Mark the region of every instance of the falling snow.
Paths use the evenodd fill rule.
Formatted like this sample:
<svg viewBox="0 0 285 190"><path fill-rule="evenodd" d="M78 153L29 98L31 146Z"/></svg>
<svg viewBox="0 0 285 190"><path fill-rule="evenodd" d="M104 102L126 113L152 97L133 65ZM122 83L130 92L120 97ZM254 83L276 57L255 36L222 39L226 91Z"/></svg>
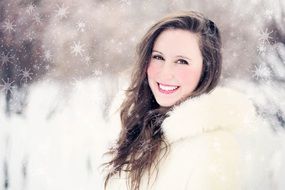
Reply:
<svg viewBox="0 0 285 190"><path fill-rule="evenodd" d="M10 53L4 54L6 53L2 52L0 58L1 64L4 65L9 63L13 63L13 61L15 57L14 55L10 55Z"/></svg>
<svg viewBox="0 0 285 190"><path fill-rule="evenodd" d="M151 0L137 1L128 0L110 1L53 1L27 1L17 7L9 0L3 0L3 18L0 22L1 43L0 48L0 96L12 98L8 101L0 101L0 107L4 104L10 105L10 109L15 112L21 112L26 102L28 109L23 111L21 125L11 116L6 124L1 124L6 120L4 108L0 114L1 125L7 125L9 129L17 128L17 133L8 133L13 139L13 149L9 155L19 158L19 164L27 161L28 175L29 190L39 189L35 182L50 189L48 185L60 186L60 183L71 184L72 188L65 189L80 189L74 186L70 179L57 181L52 178L54 171L64 172L61 166L57 165L58 161L66 161L66 166L74 166L74 161L82 163L86 162L87 149L94 146L94 150L88 152L89 168L95 167L92 161L97 162L95 155L99 155L97 148L102 146L98 139L110 135L105 128L100 131L100 114L109 107L92 107L92 102L102 102L108 96L112 97L118 88L115 76L105 81L110 71L116 71L115 67L118 66L120 71L133 64L134 60L129 58L134 54L133 48L139 41L144 32L156 19L167 14L178 7L191 10L194 5L185 0L175 0L163 5ZM246 85L241 85L245 88L249 88L255 92L255 87L247 87L247 83L264 84L260 89L270 89L274 85L279 85L275 80L277 71L281 73L284 66L284 59L280 59L285 53L278 52L280 62L277 66L276 56L267 62L263 59L275 56L270 54L276 42L275 36L278 36L277 29L271 26L279 21L277 11L272 6L260 6L256 17L248 17L240 11L248 12L250 4L254 4L251 10L255 11L261 1L255 0L250 1L246 7L231 6L220 0L217 6L204 8L205 4L195 1L195 6L218 19L223 31L230 31L222 33L226 39L224 58L225 62L237 65L246 65L250 67L232 67L225 68L225 73L235 73L248 75L247 69L251 68ZM262 112L273 115L279 112L282 121L282 102L285 97L277 90L269 90L269 98L276 101L275 105L268 103ZM72 98L59 98L56 85L51 86L44 83L51 80L65 80L74 90L71 94ZM256 154L249 151L242 155L243 161L251 164L258 161L266 163L264 155L256 159ZM210 172L214 172L221 181L229 180L228 176L221 174L221 166L214 164L207 168ZM11 160L9 174L12 179L22 180L13 173L13 169L21 171ZM223 147L219 142L214 142L210 148L219 154ZM72 144L81 142L77 151L75 146L71 147L75 154L64 157ZM143 151L149 151L152 147L144 141L140 147ZM250 55L249 50L243 55L245 38L249 49L255 55ZM28 154L30 159L17 157L23 150ZM258 92L253 95L257 99L261 99L267 95ZM278 75L280 86L284 85L284 74ZM23 137L28 138L33 146L20 142ZM233 10L228 14L222 10L231 10L239 7L239 17ZM87 73L93 79L87 86L85 81ZM97 83L102 85L92 93L90 89ZM21 189L23 184L19 183L20 188L15 187L15 182L8 181L14 189ZM82 184L89 184L82 178L83 170L77 173L82 179ZM73 131L74 135L68 143L68 137ZM221 13L228 19L219 19ZM227 56L237 61L227 61ZM45 183L42 176L49 176ZM68 150L61 154L54 154L63 150ZM21 137L21 131L22 127L25 132ZM83 131L90 126L91 131ZM73 174L67 173L66 179ZM100 189L100 188L82 188L81 189ZM64 100L68 100L66 104L61 104ZM38 82L37 77L44 80ZM268 145L264 142L260 147ZM51 160L59 155L59 159ZM239 27L244 24L248 27ZM284 35L281 25L281 34ZM91 136L98 135L97 139ZM61 85L58 91L62 90ZM113 88L109 87L114 84Z"/></svg>
<svg viewBox="0 0 285 190"><path fill-rule="evenodd" d="M37 34L35 31L29 31L26 35L26 39L30 40L28 41L33 41L35 38L36 40Z"/></svg>
<svg viewBox="0 0 285 190"><path fill-rule="evenodd" d="M85 31L86 23L82 21L79 21L76 25L77 30L80 32L84 32Z"/></svg>
<svg viewBox="0 0 285 190"><path fill-rule="evenodd" d="M7 32L10 33L15 31L15 29L16 25L11 21L10 20L6 20L2 26L2 27L6 33Z"/></svg>
<svg viewBox="0 0 285 190"><path fill-rule="evenodd" d="M263 55L265 54L263 53L265 53L267 49L265 44L262 43L258 45L257 50L258 54Z"/></svg>
<svg viewBox="0 0 285 190"><path fill-rule="evenodd" d="M27 81L32 79L31 74L32 76L32 72L30 72L30 69L26 69L25 67L25 69L21 71L20 75L22 76L21 80L24 80L26 83Z"/></svg>
<svg viewBox="0 0 285 190"><path fill-rule="evenodd" d="M84 60L85 64L89 65L93 59L91 59L93 58L88 55L87 54L84 58Z"/></svg>
<svg viewBox="0 0 285 190"><path fill-rule="evenodd" d="M65 7L63 3L62 5L57 5L57 8L55 12L56 12L56 16L60 18L61 19L67 18L68 13L69 15L68 8L69 7Z"/></svg>
<svg viewBox="0 0 285 190"><path fill-rule="evenodd" d="M26 9L26 13L30 15L35 11L35 5L33 4L29 4L31 5L28 5Z"/></svg>
<svg viewBox="0 0 285 190"><path fill-rule="evenodd" d="M83 87L81 83L82 79L82 77L73 77L69 82L69 84L77 90L80 91Z"/></svg>
<svg viewBox="0 0 285 190"><path fill-rule="evenodd" d="M264 64L260 64L262 65L255 66L255 68L253 72L253 77L259 80L259 79L262 80L269 80L271 77L271 70Z"/></svg>
<svg viewBox="0 0 285 190"><path fill-rule="evenodd" d="M3 84L0 84L0 87L2 87L2 91L6 92L4 93L7 94L8 92L12 92L13 87L12 83L13 85L14 81L11 81L11 83L8 77L7 81L6 81L2 79Z"/></svg>
<svg viewBox="0 0 285 190"><path fill-rule="evenodd" d="M49 61L53 60L52 59L52 55L50 50L46 50L44 53L44 60Z"/></svg>
<svg viewBox="0 0 285 190"><path fill-rule="evenodd" d="M259 41L263 44L270 44L270 40L274 39L270 36L273 32L274 31L271 31L269 32L267 27L264 31L260 31L259 36Z"/></svg>
<svg viewBox="0 0 285 190"><path fill-rule="evenodd" d="M97 69L93 71L93 75L96 77L98 77L102 76L103 72L100 70Z"/></svg>
<svg viewBox="0 0 285 190"><path fill-rule="evenodd" d="M73 42L73 45L71 47L71 53L76 56L80 55L81 57L83 56L83 52L86 50L83 49L84 45L80 43L82 42L79 41L77 42Z"/></svg>
<svg viewBox="0 0 285 190"><path fill-rule="evenodd" d="M42 23L42 19L40 15L39 14L35 14L33 18L34 21L37 25L41 25Z"/></svg>
<svg viewBox="0 0 285 190"><path fill-rule="evenodd" d="M120 1L121 5L125 5L130 6L131 4L131 0L120 0L119 3Z"/></svg>
<svg viewBox="0 0 285 190"><path fill-rule="evenodd" d="M268 9L265 11L265 14L266 18L271 19L272 19L273 15L273 11Z"/></svg>

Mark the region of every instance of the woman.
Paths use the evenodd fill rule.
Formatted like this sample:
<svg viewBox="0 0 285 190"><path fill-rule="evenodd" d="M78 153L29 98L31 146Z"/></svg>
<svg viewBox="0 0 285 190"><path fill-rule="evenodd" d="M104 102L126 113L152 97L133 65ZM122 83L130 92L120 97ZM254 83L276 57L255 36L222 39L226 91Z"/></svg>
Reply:
<svg viewBox="0 0 285 190"><path fill-rule="evenodd" d="M115 125L121 125L121 131L116 145L109 152L112 158L107 164L108 172L105 182L105 189L122 189L143 190L156 189L160 190L167 189L193 189L197 190L218 189L244 189L245 185L241 179L244 175L242 153L243 145L239 144L239 136L245 131L249 131L256 126L265 126L256 115L254 108L248 100L241 94L232 90L220 87L215 89L220 78L222 63L220 34L216 24L198 12L184 12L175 15L171 15L161 20L152 26L143 38L138 47L138 61L131 82L120 110L121 123Z"/></svg>

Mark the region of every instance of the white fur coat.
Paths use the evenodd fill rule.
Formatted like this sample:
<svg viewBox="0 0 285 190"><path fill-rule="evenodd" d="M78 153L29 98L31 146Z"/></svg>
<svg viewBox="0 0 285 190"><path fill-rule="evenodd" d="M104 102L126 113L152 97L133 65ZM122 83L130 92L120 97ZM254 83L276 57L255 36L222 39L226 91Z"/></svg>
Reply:
<svg viewBox="0 0 285 190"><path fill-rule="evenodd" d="M257 115L254 107L245 95L233 90L223 87L218 87L212 92L193 99L189 99L178 106L174 107L162 124L162 128L167 140L170 144L170 151L166 157L160 162L158 176L154 181L154 175L149 186L145 177L142 181L141 190L171 190L175 189L184 190L254 190L252 189L265 190L278 189L277 180L279 164L278 143L274 133L271 129L267 122ZM123 176L119 178L114 177L111 181L107 189L122 190L127 189L126 185L126 181ZM118 117L112 125L118 123Z"/></svg>

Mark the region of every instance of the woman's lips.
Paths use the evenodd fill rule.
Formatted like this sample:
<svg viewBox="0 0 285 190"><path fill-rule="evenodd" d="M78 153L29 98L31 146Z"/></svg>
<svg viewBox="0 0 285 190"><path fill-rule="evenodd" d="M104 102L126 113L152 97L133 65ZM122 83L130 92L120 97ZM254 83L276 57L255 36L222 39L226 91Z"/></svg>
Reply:
<svg viewBox="0 0 285 190"><path fill-rule="evenodd" d="M164 84L160 83L156 83L158 84L158 88L161 93L166 94L171 94L178 90L179 86Z"/></svg>

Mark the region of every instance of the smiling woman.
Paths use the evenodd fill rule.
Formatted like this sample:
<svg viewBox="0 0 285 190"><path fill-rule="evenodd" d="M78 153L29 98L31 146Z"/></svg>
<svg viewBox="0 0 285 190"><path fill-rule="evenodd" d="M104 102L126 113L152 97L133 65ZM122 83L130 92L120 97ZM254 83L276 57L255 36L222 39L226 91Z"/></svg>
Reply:
<svg viewBox="0 0 285 190"><path fill-rule="evenodd" d="M138 190L188 189L195 190L222 190L255 189L250 184L257 184L265 183L265 179L271 179L272 171L259 169L264 167L251 168L243 157L244 151L263 153L258 145L258 141L254 141L252 150L245 148L243 143L248 138L259 136L263 139L272 133L267 128L267 124L257 115L251 102L242 94L231 89L220 87L216 88L220 77L222 64L221 55L221 40L218 28L215 24L200 13L191 11L171 15L160 20L150 28L143 38L137 49L137 64L124 100L119 110L121 120L116 123L112 122L113 125L121 126L121 131L116 145L109 150L110 160L105 164L107 173L105 181L105 189L127 190L125 189ZM256 176L260 173L264 174L263 178L257 177L253 180L248 180L245 176ZM263 189L272 189L273 184L266 182ZM270 159L262 154L263 164ZM266 134L259 134L265 130Z"/></svg>
<svg viewBox="0 0 285 190"><path fill-rule="evenodd" d="M179 29L173 29L162 32L156 40L153 48L153 52L147 70L148 82L151 89L157 102L161 106L171 106L180 100L189 97L198 84L201 75L203 60L199 46L199 42L198 35L191 32Z"/></svg>

